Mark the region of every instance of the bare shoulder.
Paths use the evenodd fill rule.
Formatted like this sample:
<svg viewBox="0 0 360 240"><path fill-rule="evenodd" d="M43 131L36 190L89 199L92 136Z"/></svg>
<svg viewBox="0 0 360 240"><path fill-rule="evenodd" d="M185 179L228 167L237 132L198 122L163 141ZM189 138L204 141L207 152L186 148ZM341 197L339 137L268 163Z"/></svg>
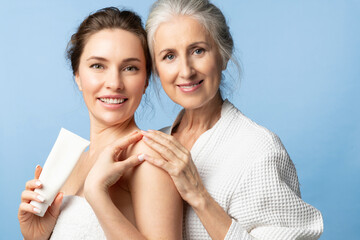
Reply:
<svg viewBox="0 0 360 240"><path fill-rule="evenodd" d="M160 155L149 147L143 140L140 140L140 141L134 144L128 153L129 157L131 155L146 154L155 157L160 157Z"/></svg>
<svg viewBox="0 0 360 240"><path fill-rule="evenodd" d="M182 200L169 174L162 169L157 167L146 161L135 167L129 179L129 187L137 227L143 234L151 239L181 239L182 219ZM139 141L129 150L128 154L135 155L142 154L146 154L157 158L161 157L146 145L143 141Z"/></svg>
<svg viewBox="0 0 360 240"><path fill-rule="evenodd" d="M163 170L147 162L145 162L137 166L134 170L131 177L131 181L134 182L135 179L139 180L139 178L147 178L151 177L152 181L157 181L155 180L163 181L167 179L171 182L171 179L169 175ZM145 154L157 158L161 157L159 154L146 145L146 143L141 140L135 144L133 146L128 153L128 156L134 155Z"/></svg>

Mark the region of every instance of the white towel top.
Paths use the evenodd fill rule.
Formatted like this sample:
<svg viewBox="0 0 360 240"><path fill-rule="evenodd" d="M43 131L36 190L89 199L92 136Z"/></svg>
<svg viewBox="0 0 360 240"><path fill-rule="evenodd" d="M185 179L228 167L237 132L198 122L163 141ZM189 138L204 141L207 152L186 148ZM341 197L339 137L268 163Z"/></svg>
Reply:
<svg viewBox="0 0 360 240"><path fill-rule="evenodd" d="M50 239L53 240L93 240L106 239L105 235L96 216L91 207L85 198L73 195L64 196L63 202L61 208L61 212L59 216Z"/></svg>

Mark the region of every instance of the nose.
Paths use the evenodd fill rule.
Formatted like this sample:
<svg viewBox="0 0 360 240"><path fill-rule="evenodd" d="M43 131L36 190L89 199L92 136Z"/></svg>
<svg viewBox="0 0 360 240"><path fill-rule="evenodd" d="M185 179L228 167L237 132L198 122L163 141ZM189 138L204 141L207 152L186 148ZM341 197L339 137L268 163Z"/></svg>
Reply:
<svg viewBox="0 0 360 240"><path fill-rule="evenodd" d="M108 73L105 80L105 87L109 89L114 90L114 91L123 89L124 87L123 81L121 75L120 70L116 69L112 69L114 70L108 71Z"/></svg>
<svg viewBox="0 0 360 240"><path fill-rule="evenodd" d="M192 64L191 60L185 57L184 57L181 62L180 65L180 69L179 74L181 78L187 79L191 79L195 74L195 70Z"/></svg>

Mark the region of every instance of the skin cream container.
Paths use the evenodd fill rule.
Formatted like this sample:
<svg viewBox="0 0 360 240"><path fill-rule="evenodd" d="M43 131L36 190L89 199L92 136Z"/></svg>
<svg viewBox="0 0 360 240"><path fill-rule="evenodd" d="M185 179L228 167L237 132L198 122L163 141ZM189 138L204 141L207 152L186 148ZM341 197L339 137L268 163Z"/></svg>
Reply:
<svg viewBox="0 0 360 240"><path fill-rule="evenodd" d="M61 128L60 132L54 145L45 163L39 179L43 185L41 189L35 189L34 191L41 195L45 200L43 203L40 203L35 201L31 201L30 204L39 209L41 213L35 214L41 217L43 217L47 209L51 204L54 200L59 191L66 181L75 166L81 155L86 148L90 143L89 141L84 139L77 135L63 128Z"/></svg>

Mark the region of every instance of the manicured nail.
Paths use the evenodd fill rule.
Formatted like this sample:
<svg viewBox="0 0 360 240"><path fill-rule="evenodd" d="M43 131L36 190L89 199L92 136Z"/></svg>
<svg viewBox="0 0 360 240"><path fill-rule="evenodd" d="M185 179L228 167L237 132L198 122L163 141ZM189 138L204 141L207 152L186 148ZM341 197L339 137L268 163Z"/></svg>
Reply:
<svg viewBox="0 0 360 240"><path fill-rule="evenodd" d="M41 186L43 184L39 181L35 181L37 182L35 183L37 186Z"/></svg>
<svg viewBox="0 0 360 240"><path fill-rule="evenodd" d="M44 197L40 196L42 195L37 195L37 199L38 199L42 202L46 201L45 200Z"/></svg>
<svg viewBox="0 0 360 240"><path fill-rule="evenodd" d="M139 156L138 154L138 159L139 161L143 161L145 157L145 154L140 154Z"/></svg>
<svg viewBox="0 0 360 240"><path fill-rule="evenodd" d="M41 211L41 210L37 208L33 208L33 211L37 213L40 213Z"/></svg>

